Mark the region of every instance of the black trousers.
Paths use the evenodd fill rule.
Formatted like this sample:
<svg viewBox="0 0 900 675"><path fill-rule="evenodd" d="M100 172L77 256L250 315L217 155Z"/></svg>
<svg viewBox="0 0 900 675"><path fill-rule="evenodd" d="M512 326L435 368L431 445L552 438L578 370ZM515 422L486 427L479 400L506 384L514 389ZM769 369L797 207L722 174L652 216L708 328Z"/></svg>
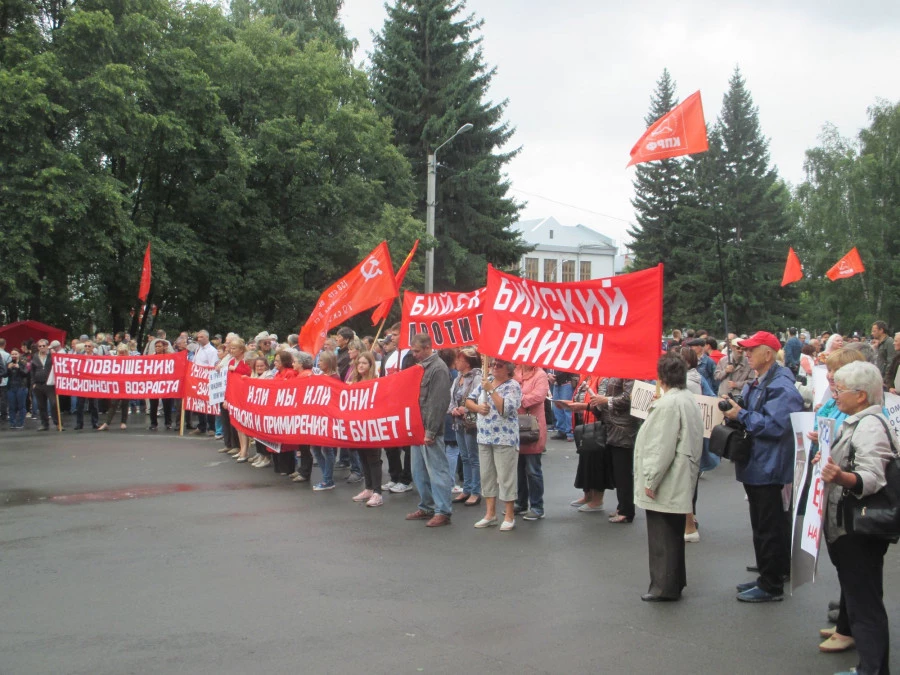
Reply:
<svg viewBox="0 0 900 675"><path fill-rule="evenodd" d="M164 417L166 427L170 427L172 424L172 419L173 399L151 399L150 402L150 426L154 428L158 427L158 412L160 400L162 401Z"/></svg>
<svg viewBox="0 0 900 675"><path fill-rule="evenodd" d="M857 670L858 675L889 675L889 631L888 618L883 602L883 577L884 557L888 547L888 542L861 535L843 535L827 546L830 558L837 570L841 591L839 618L836 628L841 634L850 635L854 638L859 659Z"/></svg>
<svg viewBox="0 0 900 675"><path fill-rule="evenodd" d="M784 511L782 497L782 485L745 485L745 489L748 499L754 546L759 574L757 585L764 590L775 595L783 595L783 579L790 574L791 529L790 514Z"/></svg>
<svg viewBox="0 0 900 675"><path fill-rule="evenodd" d="M99 409L97 399L92 398L78 397L76 405L76 429L83 429L85 408L87 405L91 420L92 428L96 429L99 425Z"/></svg>
<svg viewBox="0 0 900 675"><path fill-rule="evenodd" d="M606 451L610 453L613 470L613 477L615 485L618 503L617 512L633 520L635 514L633 476L634 466L634 449L608 446Z"/></svg>
<svg viewBox="0 0 900 675"><path fill-rule="evenodd" d="M58 415L56 404L56 398L55 387L44 384L35 384L34 389L42 427L49 427L50 416L52 415L54 426L59 426ZM50 405L50 415L48 413L48 405ZM33 416L36 413L32 411Z"/></svg>
<svg viewBox="0 0 900 675"><path fill-rule="evenodd" d="M648 539L650 582L648 593L661 597L672 599L679 599L686 584L686 575L684 529L685 515L646 510L646 516Z"/></svg>
<svg viewBox="0 0 900 675"><path fill-rule="evenodd" d="M301 445L297 451L296 458L296 472L307 479L311 478L313 463L313 458L310 446L308 445Z"/></svg>
<svg viewBox="0 0 900 675"><path fill-rule="evenodd" d="M211 430L215 431L215 416L206 414L196 413L198 418L197 429L203 433Z"/></svg>
<svg viewBox="0 0 900 675"><path fill-rule="evenodd" d="M236 430L230 425L230 416L226 408L222 405L220 418L221 417L222 422L224 446L230 449L239 447Z"/></svg>
<svg viewBox="0 0 900 675"><path fill-rule="evenodd" d="M382 448L365 448L359 450L359 454L363 470L363 474L365 483L365 488L379 494L383 491L381 487L382 481Z"/></svg>
<svg viewBox="0 0 900 675"><path fill-rule="evenodd" d="M386 448L385 453L387 457L388 465L388 471L392 482L410 485L413 483L411 470L411 450L409 446L402 447ZM401 451L403 454L401 462Z"/></svg>

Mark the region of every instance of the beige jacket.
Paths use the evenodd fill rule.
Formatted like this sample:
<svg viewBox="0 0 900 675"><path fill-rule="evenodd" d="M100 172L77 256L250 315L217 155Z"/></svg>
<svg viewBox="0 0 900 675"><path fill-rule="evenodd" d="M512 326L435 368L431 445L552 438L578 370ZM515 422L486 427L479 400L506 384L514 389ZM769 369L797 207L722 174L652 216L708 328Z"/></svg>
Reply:
<svg viewBox="0 0 900 675"><path fill-rule="evenodd" d="M892 456L892 444L891 433L877 417L883 415L881 406L873 405L854 415L847 417L837 432L830 453L833 460L845 471L853 471L860 475L863 487L860 495L848 494L845 499L855 499L873 494L886 485L885 470ZM826 540L830 543L847 533L845 528L837 523L838 505L844 489L835 483L825 483L825 512L824 516ZM855 467L850 467L849 458L851 446L855 454Z"/></svg>
<svg viewBox="0 0 900 675"><path fill-rule="evenodd" d="M698 474L703 444L703 424L699 406L693 394L686 389L671 389L651 405L647 418L638 433L635 443L635 463L634 470L635 504L643 509L661 512L686 514L692 512L692 499ZM645 492L645 487L655 491L655 499L650 499Z"/></svg>

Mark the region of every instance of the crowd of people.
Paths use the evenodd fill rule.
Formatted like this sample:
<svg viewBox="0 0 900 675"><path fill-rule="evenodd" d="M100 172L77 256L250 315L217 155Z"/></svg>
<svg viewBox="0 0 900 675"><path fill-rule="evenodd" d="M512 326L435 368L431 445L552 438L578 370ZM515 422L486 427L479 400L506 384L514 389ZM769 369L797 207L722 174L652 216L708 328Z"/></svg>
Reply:
<svg viewBox="0 0 900 675"><path fill-rule="evenodd" d="M51 357L59 351L91 355L139 355L128 334L83 336L65 345L43 339L10 348L0 339L0 378L4 389L0 416L10 430L22 429L29 417L43 430L62 425L57 409L75 415L75 430L83 430L85 409L96 431L108 430L118 414L123 431L133 410L149 410L149 430L157 431L160 406L166 430L175 430L182 415L191 434L215 437L238 464L266 468L318 492L336 489L335 468L348 469L347 482L364 484L353 500L374 508L384 505L384 494L418 491L418 507L405 517L435 528L450 525L454 506L483 508L473 527L513 532L518 522L545 519L542 461L549 437L575 444L579 460L573 482L580 495L570 503L580 513L605 513L604 492L615 489L616 508L607 518L612 525L631 525L638 507L646 512L650 584L641 599L648 602L677 601L686 585L685 545L701 540L696 515L700 473L717 467L720 459L710 451L694 394L726 398L724 417L745 429L750 438L749 455L734 466L746 493L755 554L754 579L736 585L736 599L745 603L779 602L791 572L791 510L795 444L790 415L813 410L817 420L834 419L836 436L821 476L825 482L824 543L838 574L841 593L828 615L836 627L822 630L821 651L842 652L855 646L859 657L857 673L887 673L889 635L881 591L887 541L848 531L840 519L841 500L870 496L885 485L887 464L898 446L885 420L884 393L900 390L900 332L890 339L884 322L873 324L870 339L826 333L814 338L791 327L784 341L765 331L718 341L703 331L676 331L663 343L657 369L657 395L644 422L630 414L634 380L552 371L479 355L476 347L435 350L427 333L414 336L409 349L398 349L401 324L392 325L383 339L360 337L347 326L334 332L317 355L299 351L297 334L282 341L265 330L246 342L236 334L181 333L171 342L161 330L146 344L145 355L187 351L191 361L251 377L283 380L321 375L349 383L369 380L418 366L423 369L419 401L425 435L424 444L397 448L273 447L246 435L230 423L227 403L216 416L180 411L180 400L122 401L74 398L57 406ZM814 406L811 380L815 365L826 365L832 399ZM388 481L383 477L383 453L387 458ZM808 438L818 443L818 427Z"/></svg>

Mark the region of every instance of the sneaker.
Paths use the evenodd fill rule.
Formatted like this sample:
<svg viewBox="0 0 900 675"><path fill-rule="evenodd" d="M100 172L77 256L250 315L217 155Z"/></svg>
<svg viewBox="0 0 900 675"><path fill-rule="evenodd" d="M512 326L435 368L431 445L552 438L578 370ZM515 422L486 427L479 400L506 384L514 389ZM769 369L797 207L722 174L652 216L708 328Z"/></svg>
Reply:
<svg viewBox="0 0 900 675"><path fill-rule="evenodd" d="M383 505L383 496L379 493L373 493L372 497L366 502L366 507L378 507Z"/></svg>
<svg viewBox="0 0 900 675"><path fill-rule="evenodd" d="M216 434L215 436L215 440L223 440L224 436L221 434ZM169 425L168 427L167 425L167 429L170 429Z"/></svg>
<svg viewBox="0 0 900 675"><path fill-rule="evenodd" d="M454 494L459 494L463 493L463 489L462 487L458 485L454 485L451 489L451 493Z"/></svg>
<svg viewBox="0 0 900 675"><path fill-rule="evenodd" d="M368 501L374 494L372 490L367 489L362 491L351 499L355 502L361 502Z"/></svg>
<svg viewBox="0 0 900 675"><path fill-rule="evenodd" d="M312 487L313 491L322 491L331 490L335 489L335 485L332 481L332 483L319 482Z"/></svg>
<svg viewBox="0 0 900 675"><path fill-rule="evenodd" d="M749 582L744 582L736 585L736 589L738 593L741 593L751 589L757 586L757 581L751 581Z"/></svg>
<svg viewBox="0 0 900 675"><path fill-rule="evenodd" d="M531 509L523 513L523 519L529 521L536 521L544 518L545 514L542 512L538 512Z"/></svg>
<svg viewBox="0 0 900 675"><path fill-rule="evenodd" d="M290 474L289 475L290 478L297 478L295 477L299 476L299 472L297 471L295 471Z"/></svg>
<svg viewBox="0 0 900 675"><path fill-rule="evenodd" d="M298 483L308 482L310 478L298 474L292 478L292 481Z"/></svg>
<svg viewBox="0 0 900 675"><path fill-rule="evenodd" d="M784 598L783 594L772 594L757 586L738 594L736 597L738 601L749 603L761 603L782 601Z"/></svg>
<svg viewBox="0 0 900 675"><path fill-rule="evenodd" d="M684 534L684 541L687 543L698 543L700 540L700 536L699 531L694 531L696 532Z"/></svg>
<svg viewBox="0 0 900 675"><path fill-rule="evenodd" d="M521 506L517 504L514 507L514 514L518 515L524 513L529 510L525 506ZM508 521L503 521L506 522Z"/></svg>
<svg viewBox="0 0 900 675"><path fill-rule="evenodd" d="M513 530L515 527L515 520L508 521L504 520L499 529L502 532L507 532Z"/></svg>
<svg viewBox="0 0 900 675"><path fill-rule="evenodd" d="M265 458L259 463L254 465L254 468L265 468L271 465L271 461L269 458Z"/></svg>
<svg viewBox="0 0 900 675"><path fill-rule="evenodd" d="M381 488L384 491L391 491L393 487L394 487L399 484L392 482L394 481L389 481L389 482L382 485Z"/></svg>
<svg viewBox="0 0 900 675"><path fill-rule="evenodd" d="M395 483L393 487L390 488L390 492L398 494L407 492L413 490L412 486L407 484L401 483Z"/></svg>
<svg viewBox="0 0 900 675"><path fill-rule="evenodd" d="M357 483L362 482L363 478L361 474L352 471L346 480L347 483Z"/></svg>

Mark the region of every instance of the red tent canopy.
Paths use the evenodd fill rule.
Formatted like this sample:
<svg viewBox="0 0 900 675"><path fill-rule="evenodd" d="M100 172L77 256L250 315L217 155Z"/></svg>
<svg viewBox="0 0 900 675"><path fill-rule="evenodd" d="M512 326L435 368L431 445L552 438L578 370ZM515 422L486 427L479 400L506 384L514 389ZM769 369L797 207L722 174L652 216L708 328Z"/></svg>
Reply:
<svg viewBox="0 0 900 675"><path fill-rule="evenodd" d="M32 320L27 320L9 324L0 328L0 336L6 340L6 350L17 349L21 346L23 341L29 338L36 340L44 338L50 341L57 340L65 346L66 332L60 329Z"/></svg>

